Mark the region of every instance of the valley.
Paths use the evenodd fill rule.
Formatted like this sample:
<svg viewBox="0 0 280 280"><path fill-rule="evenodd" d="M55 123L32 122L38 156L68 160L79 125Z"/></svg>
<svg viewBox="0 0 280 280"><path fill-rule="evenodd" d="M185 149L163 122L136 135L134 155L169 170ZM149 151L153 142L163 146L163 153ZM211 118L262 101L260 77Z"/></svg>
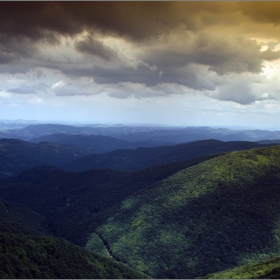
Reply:
<svg viewBox="0 0 280 280"><path fill-rule="evenodd" d="M164 137L164 141L150 135L163 135L161 129L138 131L123 126L117 139L116 129L107 128L116 135L92 134L92 127L72 127L44 125L18 129L23 131L22 138L0 138L0 213L0 250L0 278L173 278L234 278L238 276L252 278L277 277L280 251L279 235L280 229L279 187L280 177L280 151L275 132L271 138L264 139L270 132L255 132L256 141L242 140L221 141L217 133L230 131L220 129L210 130L207 139L180 143L173 142L175 130L169 129L170 137ZM21 139L27 136L27 130L31 139ZM199 129L190 129L188 138L192 132ZM146 134L151 138L139 137ZM77 257L79 262L72 265ZM83 134L74 134L82 130Z"/></svg>

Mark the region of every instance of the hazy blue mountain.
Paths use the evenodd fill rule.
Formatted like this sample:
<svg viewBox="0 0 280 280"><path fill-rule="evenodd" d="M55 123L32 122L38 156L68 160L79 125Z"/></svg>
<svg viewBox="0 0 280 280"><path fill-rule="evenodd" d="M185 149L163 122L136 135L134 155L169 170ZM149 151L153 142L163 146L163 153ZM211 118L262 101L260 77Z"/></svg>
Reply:
<svg viewBox="0 0 280 280"><path fill-rule="evenodd" d="M99 135L103 135L110 136L118 138L118 136L125 134L135 133L143 131L153 131L161 128L156 127L148 126L133 126L113 125L109 126L103 125L92 125L76 126L57 124L38 124L34 125L29 125L25 127L17 129L11 129L4 132L11 134L13 138L19 138L17 139L27 140L38 137L53 134L57 134L64 133L69 134L92 135L90 134Z"/></svg>
<svg viewBox="0 0 280 280"><path fill-rule="evenodd" d="M129 141L140 141L147 140L158 141L160 140L170 142L181 143L199 140L214 139L225 141L254 141L270 139L280 139L280 131L253 130L238 131L222 128L196 127L185 127L187 128L164 130L157 130L123 135L118 138Z"/></svg>
<svg viewBox="0 0 280 280"><path fill-rule="evenodd" d="M234 130L223 128L197 127L168 127L146 126L103 125L93 125L75 126L56 124L37 124L35 125L31 125L21 128L7 130L5 132L12 136L8 138L15 138L25 140L47 135L64 133L69 134L92 135L104 135L113 137L130 142L149 141L171 143L181 143L199 140L214 139L225 141L252 141L280 139L280 131L252 130Z"/></svg>
<svg viewBox="0 0 280 280"><path fill-rule="evenodd" d="M198 141L172 146L164 146L152 148L139 148L135 150L119 150L98 155L91 155L83 157L65 165L64 168L71 171L81 171L85 170L107 168L119 170L137 170L170 162L179 161L215 153L249 149L262 146L260 144L253 142L238 141L228 142L224 142L216 140L206 140L202 141Z"/></svg>
<svg viewBox="0 0 280 280"><path fill-rule="evenodd" d="M89 149L90 149L92 153L103 153L121 149L135 149L139 147L151 147L158 146L162 145L162 142L145 141L139 142L130 142L123 140L118 139L110 136L98 135L82 135L60 134L52 134L50 135L42 136L35 138L29 140L29 142L35 143L44 142L49 142L66 145L74 145Z"/></svg>

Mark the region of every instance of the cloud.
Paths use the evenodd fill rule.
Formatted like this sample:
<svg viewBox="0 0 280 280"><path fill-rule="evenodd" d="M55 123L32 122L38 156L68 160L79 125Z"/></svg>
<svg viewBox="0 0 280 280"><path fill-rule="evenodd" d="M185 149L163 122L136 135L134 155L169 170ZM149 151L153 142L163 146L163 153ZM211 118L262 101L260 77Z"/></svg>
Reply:
<svg viewBox="0 0 280 280"><path fill-rule="evenodd" d="M276 95L272 92L265 92L260 89L262 88L257 88L252 85L254 84L246 84L245 82L241 81L234 81L234 84L233 82L229 84L220 86L218 91L214 93L210 93L210 96L218 100L225 101L230 101L244 105L247 105L255 103L256 101L269 100L276 100Z"/></svg>
<svg viewBox="0 0 280 280"><path fill-rule="evenodd" d="M238 26L249 21L269 23L279 23L279 17L278 13L280 6L277 2L264 3L224 2L167 2L163 1L157 2L142 1L132 2L107 2L86 2L20 2L14 3L6 1L0 3L0 34L6 34L11 37L27 37L34 41L41 40L54 44L59 42L59 36L73 36L87 30L100 32L107 35L113 34L129 38L136 41L143 40L174 32L178 27L182 26L188 30L196 32L200 30L223 25L225 30L229 27Z"/></svg>
<svg viewBox="0 0 280 280"><path fill-rule="evenodd" d="M79 96L83 95L86 96L99 94L102 91L100 87L96 86L92 81L87 82L79 80L76 80L75 83L68 81L60 81L52 85L51 90L53 92L58 96Z"/></svg>
<svg viewBox="0 0 280 280"><path fill-rule="evenodd" d="M261 54L261 58L265 59L263 60L271 61L276 60L280 58L280 51L272 51L271 48L266 49L268 50L262 52Z"/></svg>
<svg viewBox="0 0 280 280"><path fill-rule="evenodd" d="M235 3L228 3L204 2L203 4L195 2L140 2L85 2L49 2L17 2L16 4L11 2L1 2L0 7L0 33L7 34L12 37L24 36L34 40L43 40L47 38L49 42L56 43L59 39L59 35L68 36L72 36L86 30L97 30L103 33L110 34L115 34L119 36L126 36L137 41L159 36L163 33L169 33L174 31L178 26L183 25L189 30L195 31L222 23L227 25L232 23L232 21L247 16L255 20L254 13L250 12L250 9L260 12L264 5L258 10L254 7L259 5L250 4L246 6ZM271 21L270 17L277 14L274 10L277 5L270 5L269 9L263 9L267 13L261 18ZM272 20L279 21L275 15Z"/></svg>
<svg viewBox="0 0 280 280"><path fill-rule="evenodd" d="M144 97L163 95L167 96L198 91L217 99L231 101L243 104L250 104L258 100L273 98L272 94L264 95L259 86L255 86L251 80L240 81L240 76L249 73L262 74L264 61L274 61L280 57L280 52L267 47L263 52L263 44L255 38L257 34L262 34L261 40L265 41L265 26L257 30L259 18L268 25L277 21L273 11L278 5L271 4L261 12L262 5L254 3L211 2L150 2L61 2L16 2L16 10L13 2L0 2L0 73L33 73L33 79L43 79L49 84L53 84L53 89L47 86L41 88L31 80L18 86L10 87L6 91L21 94L32 94L50 90L58 96L93 95L106 91L110 96L119 98ZM52 72L60 73L50 78L43 74ZM277 37L268 39L277 44ZM274 26L274 31L276 35L278 26ZM85 77L93 82L84 82ZM60 79L64 84L56 84ZM234 77L230 83L228 77ZM250 11L251 6L256 14Z"/></svg>
<svg viewBox="0 0 280 280"><path fill-rule="evenodd" d="M39 92L40 91L47 89L47 84L43 83L38 83L40 84L32 85L30 86L25 84L21 84L19 87L15 88L11 88L6 90L8 92L19 94L35 94Z"/></svg>
<svg viewBox="0 0 280 280"><path fill-rule="evenodd" d="M78 51L89 54L95 56L99 57L105 60L109 60L113 58L115 55L110 48L106 47L103 43L93 39L92 37L88 35L85 39L76 43L76 46L75 46Z"/></svg>
<svg viewBox="0 0 280 280"><path fill-rule="evenodd" d="M267 23L271 23L276 24L280 23L279 12L280 7L280 3L276 1L277 2L267 1L259 1L261 2L256 1L255 3L245 2L239 2L238 4L238 8L243 14L244 15L248 16L252 19L257 22Z"/></svg>

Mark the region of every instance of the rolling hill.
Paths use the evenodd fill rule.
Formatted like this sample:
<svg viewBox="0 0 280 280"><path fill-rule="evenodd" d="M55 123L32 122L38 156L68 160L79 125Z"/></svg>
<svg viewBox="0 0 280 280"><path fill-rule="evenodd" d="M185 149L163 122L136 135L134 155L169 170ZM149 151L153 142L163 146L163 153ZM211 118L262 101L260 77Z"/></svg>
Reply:
<svg viewBox="0 0 280 280"><path fill-rule="evenodd" d="M98 155L91 155L80 158L63 166L66 170L75 171L82 171L86 170L108 168L118 170L130 171L137 170L170 162L174 162L211 154L232 151L249 149L262 146L262 145L254 142L238 141L228 142L224 142L217 140L205 140L201 141L198 141L170 146L166 146L151 148L139 148L135 150L119 150Z"/></svg>
<svg viewBox="0 0 280 280"><path fill-rule="evenodd" d="M62 145L51 143L43 143L35 144L16 139L0 139L0 163L1 167L0 172L0 178L2 177L15 175L25 170L35 166L47 165L60 166L70 161L89 154L90 153L87 149L81 148L77 146L70 146Z"/></svg>
<svg viewBox="0 0 280 280"><path fill-rule="evenodd" d="M149 186L132 195L124 200L111 211L111 215L103 224L96 228L92 236L93 242L89 239L90 246L93 250L98 235L105 240L113 255L119 260L150 275L155 278L193 278L235 267L254 261L265 260L280 252L279 234L280 230L280 146L228 153L180 171L157 183Z"/></svg>

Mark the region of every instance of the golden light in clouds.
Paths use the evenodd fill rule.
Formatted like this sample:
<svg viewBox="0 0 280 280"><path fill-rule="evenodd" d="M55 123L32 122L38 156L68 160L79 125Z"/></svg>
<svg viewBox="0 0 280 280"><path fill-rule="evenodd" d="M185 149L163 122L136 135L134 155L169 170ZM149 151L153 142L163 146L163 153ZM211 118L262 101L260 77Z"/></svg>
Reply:
<svg viewBox="0 0 280 280"><path fill-rule="evenodd" d="M259 111L258 124L263 116L263 124L268 122L264 113L266 108L273 108L273 114L280 117L276 108L280 107L280 83L277 79L280 75L280 2L248 2L198 1L110 2L0 2L0 118L24 118L29 116L26 112L38 107L36 118L45 119L49 116L66 119L71 116L89 121L109 121L124 122L129 119L138 122L166 121L170 124L235 124L243 121L249 125L254 123L254 118ZM64 104L63 109L56 111L57 104ZM12 108L14 104L18 104L17 111ZM238 120L234 120L233 116L238 116ZM270 123L278 124L270 119ZM171 116L166 120L165 115Z"/></svg>

